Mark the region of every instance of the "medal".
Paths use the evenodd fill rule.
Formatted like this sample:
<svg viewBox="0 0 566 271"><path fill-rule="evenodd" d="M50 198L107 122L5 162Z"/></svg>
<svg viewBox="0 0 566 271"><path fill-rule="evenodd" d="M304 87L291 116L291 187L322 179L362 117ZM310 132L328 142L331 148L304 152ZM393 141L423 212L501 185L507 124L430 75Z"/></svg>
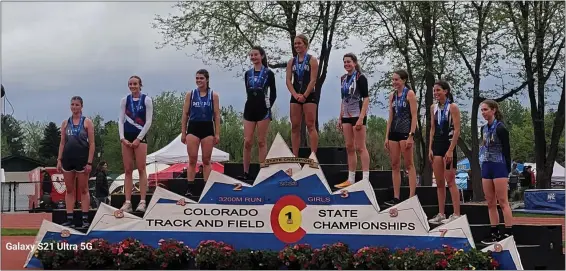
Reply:
<svg viewBox="0 0 566 271"><path fill-rule="evenodd" d="M302 63L299 66L298 61L299 56L297 55L295 58L295 70L297 74L298 83L302 86L303 83L302 78L303 80L303 76L305 65L308 62L309 58L307 53L304 58Z"/></svg>
<svg viewBox="0 0 566 271"><path fill-rule="evenodd" d="M408 89L406 86L403 90L400 100L397 94L396 92L395 95L395 115L397 116L399 115L400 107L402 106L404 107L405 102L408 91Z"/></svg>
<svg viewBox="0 0 566 271"><path fill-rule="evenodd" d="M493 140L494 142L494 132L497 125L497 120L494 120L490 128L489 124L487 124L487 132L484 141L486 141L485 143L486 147L489 147L489 145Z"/></svg>
<svg viewBox="0 0 566 271"><path fill-rule="evenodd" d="M68 122L71 128L71 134L74 136L79 136L81 130L82 130L84 123L82 115L82 113L79 120L79 123L76 127L73 122L72 117L69 118Z"/></svg>
<svg viewBox="0 0 566 271"><path fill-rule="evenodd" d="M134 119L136 118L139 107L139 104L138 106L134 106L133 96L131 94L127 96L129 97L128 98L130 103L130 111L132 115L132 119L136 120ZM140 95L140 100L139 98L138 102L142 100L142 95Z"/></svg>
<svg viewBox="0 0 566 271"><path fill-rule="evenodd" d="M197 87L197 89L195 89L196 94L198 98L200 110L202 114L203 115L201 115L203 119L207 117L206 116L205 102L202 101L202 96L201 98L200 92ZM207 90L207 102L211 103L211 91L209 90Z"/></svg>
<svg viewBox="0 0 566 271"><path fill-rule="evenodd" d="M450 105L450 101L448 98L445 102L445 103L442 110L440 111L439 112L440 116L437 116L437 120L440 131L440 135L443 135L444 131L443 130L443 126L446 121L448 113L449 103Z"/></svg>
<svg viewBox="0 0 566 271"><path fill-rule="evenodd" d="M265 84L265 81L263 77L264 77L265 71L266 70L264 66L262 66L259 74L257 77L254 75L255 71L255 69L252 69L252 88L255 89L259 86L256 85L260 85L262 89ZM262 82L262 84L258 84L261 82Z"/></svg>
<svg viewBox="0 0 566 271"><path fill-rule="evenodd" d="M354 81L354 77L355 79L357 75L357 71L354 71L351 78L348 81L347 75L343 82L342 87L342 91L343 97L346 97L350 95L349 91Z"/></svg>

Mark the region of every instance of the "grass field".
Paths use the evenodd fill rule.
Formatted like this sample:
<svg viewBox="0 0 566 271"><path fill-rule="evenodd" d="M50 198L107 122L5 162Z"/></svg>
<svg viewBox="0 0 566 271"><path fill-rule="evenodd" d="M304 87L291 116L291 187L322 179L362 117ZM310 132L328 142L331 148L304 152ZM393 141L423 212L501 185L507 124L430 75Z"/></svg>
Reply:
<svg viewBox="0 0 566 271"><path fill-rule="evenodd" d="M40 229L16 229L2 228L1 231L1 236L36 236L39 230Z"/></svg>
<svg viewBox="0 0 566 271"><path fill-rule="evenodd" d="M513 217L524 217L543 218L564 218L564 215L560 215L544 214L537 214L527 213L517 212L513 212Z"/></svg>

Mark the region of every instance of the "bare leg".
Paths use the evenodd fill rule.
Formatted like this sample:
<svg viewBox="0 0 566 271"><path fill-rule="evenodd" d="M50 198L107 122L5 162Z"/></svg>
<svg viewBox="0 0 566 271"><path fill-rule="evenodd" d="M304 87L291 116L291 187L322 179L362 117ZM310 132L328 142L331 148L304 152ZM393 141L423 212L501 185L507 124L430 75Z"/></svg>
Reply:
<svg viewBox="0 0 566 271"><path fill-rule="evenodd" d="M243 121L244 125L244 140L243 161L243 166L244 174L250 173L249 172L249 168L251 161L251 153L253 145L253 138L256 125L256 122L253 122L245 120Z"/></svg>
<svg viewBox="0 0 566 271"><path fill-rule="evenodd" d="M401 168L400 165L401 147L399 142L389 141L389 151L391 162L392 174L392 178L394 194L394 199L400 199L401 174L400 173Z"/></svg>
<svg viewBox="0 0 566 271"><path fill-rule="evenodd" d="M434 156L433 165L433 169L436 181L437 187L437 195L439 210L439 214L445 215L446 188L445 185L446 184L445 179L445 172L444 160L442 156Z"/></svg>
<svg viewBox="0 0 566 271"><path fill-rule="evenodd" d="M290 106L291 133L292 151L295 157L298 157L300 142L301 134L300 136L301 130L303 108L301 104L291 103Z"/></svg>
<svg viewBox="0 0 566 271"><path fill-rule="evenodd" d="M404 163L405 167L409 174L410 197L413 197L416 193L416 170L414 166L414 162L413 155L414 147L408 148L406 146L406 141L402 141L400 142L401 148L401 150L403 154Z"/></svg>
<svg viewBox="0 0 566 271"><path fill-rule="evenodd" d="M315 153L317 152L318 144L318 133L316 129L316 116L317 104L313 103L306 103L303 105L303 109L305 114L305 119L307 128L309 135L309 142L311 150L311 152Z"/></svg>
<svg viewBox="0 0 566 271"><path fill-rule="evenodd" d="M270 123L271 121L270 119L266 119L261 121L257 123L258 131L258 138L257 138L259 153L259 162L262 163L265 161L267 154L268 150L267 149L267 139L269 128Z"/></svg>
<svg viewBox="0 0 566 271"><path fill-rule="evenodd" d="M187 144L186 144L189 157L189 166L187 170L187 177L189 182L193 182L195 179L196 172L195 172L198 159L198 153L200 145L200 139L192 134L188 134L186 140Z"/></svg>
<svg viewBox="0 0 566 271"><path fill-rule="evenodd" d="M211 157L213 149L214 143L214 138L213 136L209 136L201 140L202 156L203 172L203 176L205 181L209 181L208 180L211 170Z"/></svg>

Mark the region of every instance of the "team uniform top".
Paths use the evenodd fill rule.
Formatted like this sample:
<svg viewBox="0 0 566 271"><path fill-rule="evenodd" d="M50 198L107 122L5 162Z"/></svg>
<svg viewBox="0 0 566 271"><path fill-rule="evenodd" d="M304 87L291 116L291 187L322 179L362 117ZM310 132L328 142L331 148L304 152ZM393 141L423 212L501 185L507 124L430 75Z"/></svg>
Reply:
<svg viewBox="0 0 566 271"><path fill-rule="evenodd" d="M446 109L440 108L438 103L434 105L434 109L435 131L433 139L433 143L448 143L448 144L452 141L454 133L454 125L452 117L450 113L451 104L447 102ZM441 121L443 115L444 117L444 122Z"/></svg>
<svg viewBox="0 0 566 271"><path fill-rule="evenodd" d="M396 90L393 94L392 104L393 116L391 128L390 132L406 134L410 133L411 129L411 125L412 117L410 105L406 96L402 104L399 104L399 110L398 114L396 113L397 101L401 101L402 97L400 96L394 97L398 94ZM412 90L407 90L407 97L408 93Z"/></svg>
<svg viewBox="0 0 566 271"><path fill-rule="evenodd" d="M302 61L298 61L298 56L292 59L292 81L293 87L297 94L305 94L308 86L311 80L311 70L312 68L310 62L312 56L306 53ZM316 95L314 87L308 97L306 97L305 103L316 103ZM291 103L298 103L298 101L291 95Z"/></svg>
<svg viewBox="0 0 566 271"><path fill-rule="evenodd" d="M65 160L76 159L84 159L88 157L89 148L89 144L88 133L85 127L85 121L86 117L82 116L81 117L78 125L74 125L71 116L68 120L67 125L65 131L65 141L63 153L63 157Z"/></svg>
<svg viewBox="0 0 566 271"><path fill-rule="evenodd" d="M274 73L269 68L264 67L259 71L257 71L253 68L247 71L244 76L244 80L246 89L247 97L244 110L244 119L251 121L259 121L264 119L268 114L277 97L275 79Z"/></svg>
<svg viewBox="0 0 566 271"><path fill-rule="evenodd" d="M149 130L152 123L153 111L153 106L152 99L148 96L141 93L139 98L133 98L131 94L123 98L122 98L120 106L119 129L120 139L124 139L126 134L135 134L138 139L143 139Z"/></svg>
<svg viewBox="0 0 566 271"><path fill-rule="evenodd" d="M212 90L208 88L207 94L203 97L200 96L200 92L198 89L194 89L191 94L191 101L189 109L189 122L213 122L214 118L214 113L213 100L214 94Z"/></svg>
<svg viewBox="0 0 566 271"><path fill-rule="evenodd" d="M504 124L505 123L495 120L491 125L487 124L482 127L482 131L483 139L482 143L480 147L480 163L488 162L501 163L505 164L507 169L510 173L511 167L511 159L509 139L509 133Z"/></svg>
<svg viewBox="0 0 566 271"><path fill-rule="evenodd" d="M364 99L369 97L368 84L367 77L366 79L365 75L359 72L355 72L350 75L346 74L341 77L341 94L343 111L342 118L355 118L360 116L363 100Z"/></svg>

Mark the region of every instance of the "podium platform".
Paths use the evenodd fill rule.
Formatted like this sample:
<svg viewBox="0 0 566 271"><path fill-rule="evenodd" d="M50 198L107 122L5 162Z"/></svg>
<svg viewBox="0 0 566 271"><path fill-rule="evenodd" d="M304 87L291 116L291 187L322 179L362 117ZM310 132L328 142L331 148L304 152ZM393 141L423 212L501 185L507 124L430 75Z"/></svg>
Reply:
<svg viewBox="0 0 566 271"><path fill-rule="evenodd" d="M518 212L529 213L546 214L565 215L565 189L529 189L525 191L524 195L524 199L525 209L514 210Z"/></svg>

